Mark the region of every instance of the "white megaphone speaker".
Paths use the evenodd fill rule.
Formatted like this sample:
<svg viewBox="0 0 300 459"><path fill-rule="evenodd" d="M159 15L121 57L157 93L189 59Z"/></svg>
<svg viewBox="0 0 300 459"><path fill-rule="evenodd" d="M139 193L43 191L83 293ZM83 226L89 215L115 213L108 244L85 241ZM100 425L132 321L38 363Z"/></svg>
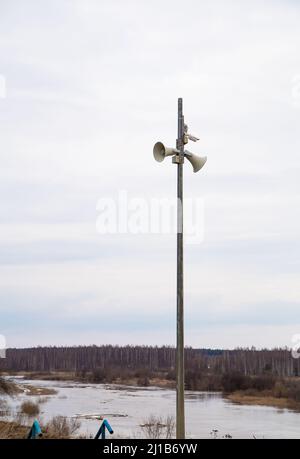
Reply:
<svg viewBox="0 0 300 459"><path fill-rule="evenodd" d="M198 172L205 164L207 160L207 157L200 157L190 152L185 150L184 153L185 157L188 159L191 164L193 168L194 173Z"/></svg>
<svg viewBox="0 0 300 459"><path fill-rule="evenodd" d="M165 159L166 156L172 156L179 152L174 148L166 148L162 142L157 142L154 146L153 150L153 154L156 161L161 162Z"/></svg>

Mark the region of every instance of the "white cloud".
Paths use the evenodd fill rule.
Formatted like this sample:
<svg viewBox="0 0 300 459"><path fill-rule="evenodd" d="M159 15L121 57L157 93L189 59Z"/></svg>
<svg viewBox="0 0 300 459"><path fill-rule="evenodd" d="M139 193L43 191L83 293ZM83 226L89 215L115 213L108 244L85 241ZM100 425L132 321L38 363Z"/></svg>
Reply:
<svg viewBox="0 0 300 459"><path fill-rule="evenodd" d="M152 145L158 138L174 146L176 135L176 97L184 97L185 114L192 131L201 136L201 143L191 146L195 152L208 154L208 162L201 174L193 175L187 164L185 175L185 194L205 198L205 240L203 245L186 249L186 284L187 306L196 315L198 305L207 300L220 322L228 316L229 325L219 324L218 336L213 331L198 344L233 346L248 342L282 344L285 331L275 324L268 330L268 341L255 336L251 327L241 328L228 339L230 321L242 320L251 305L264 310L266 314L278 300L295 310L298 298L299 256L299 106L295 103L293 82L300 72L299 33L300 6L294 1L250 2L209 2L190 0L184 6L178 1L151 2L123 1L54 1L45 6L34 0L1 5L0 74L5 76L8 97L0 100L1 168L1 213L0 218L2 311L17 315L23 307L36 311L38 302L52 308L53 315L72 317L72 303L78 294L76 317L80 315L81 307L91 316L96 313L100 302L107 303L116 314L124 307L134 315L145 301L147 311L172 313L175 299L175 238L108 237L100 240L94 230L97 216L96 203L101 196L116 196L120 188L135 196L173 197L175 193L175 168L167 162L159 165L152 159ZM139 341L171 342L173 336L166 325L165 336L137 332L133 336L125 324L120 342ZM71 340L61 331L52 333L56 343L73 340L72 330L67 330ZM197 346L197 331L188 326L187 340ZM98 342L114 341L120 330L100 337ZM89 342L88 324L83 322L80 338ZM23 330L24 342L37 345L38 337L29 338ZM14 327L4 320L1 325L11 334ZM275 308L272 321L281 321L280 311ZM23 299L13 297L14 290L23 294ZM22 334L13 338L20 346Z"/></svg>

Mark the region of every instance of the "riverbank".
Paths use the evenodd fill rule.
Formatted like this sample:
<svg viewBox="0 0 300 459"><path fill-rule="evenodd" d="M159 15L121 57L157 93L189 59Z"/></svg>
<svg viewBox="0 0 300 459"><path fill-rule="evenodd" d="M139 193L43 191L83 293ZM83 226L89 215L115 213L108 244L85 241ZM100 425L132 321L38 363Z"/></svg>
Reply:
<svg viewBox="0 0 300 459"><path fill-rule="evenodd" d="M34 385L26 384L22 384L22 380L24 376L20 377L18 374L18 379L14 381L0 377L0 396L6 395L13 396L23 393L29 396L45 396L54 395L58 392L53 389L45 387L38 387Z"/></svg>
<svg viewBox="0 0 300 459"><path fill-rule="evenodd" d="M13 373L3 372L2 376L18 378L20 381L17 385L21 385L22 379L31 380L68 382L85 383L102 383L128 386L147 387L156 387L170 389L175 389L176 385L175 381L166 378L161 375L157 376L144 378L131 376L129 377L113 377L97 380L91 375L80 376L73 372L15 372ZM34 391L36 388L26 385L27 388ZM51 394L39 394L42 395L53 395ZM40 395L36 394L32 393L32 395Z"/></svg>
<svg viewBox="0 0 300 459"><path fill-rule="evenodd" d="M287 398L278 398L271 395L260 394L254 395L248 395L246 392L238 391L233 393L224 395L226 396L224 397L234 403L241 405L248 405L267 406L282 409L288 409L293 411L300 412L300 402L295 401Z"/></svg>
<svg viewBox="0 0 300 459"><path fill-rule="evenodd" d="M72 419L68 419L62 416L57 416L53 418L45 425L40 425L42 433L38 438L41 439L62 439L83 438L87 438L82 435L76 435L76 433L80 427L80 423L76 420ZM1 420L0 423L0 439L27 439L29 434L30 429L30 425L25 425L17 420L13 421ZM28 417L27 422L32 424L32 420L30 421Z"/></svg>

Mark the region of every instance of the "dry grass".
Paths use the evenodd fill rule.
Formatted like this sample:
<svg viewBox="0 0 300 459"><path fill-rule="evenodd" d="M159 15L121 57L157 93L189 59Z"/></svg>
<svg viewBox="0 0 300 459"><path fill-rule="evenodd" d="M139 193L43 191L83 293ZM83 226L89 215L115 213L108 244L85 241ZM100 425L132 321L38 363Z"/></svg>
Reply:
<svg viewBox="0 0 300 459"><path fill-rule="evenodd" d="M20 391L17 385L11 381L9 381L2 377L0 377L0 394L9 395L14 395Z"/></svg>
<svg viewBox="0 0 300 459"><path fill-rule="evenodd" d="M80 427L80 422L76 419L69 419L62 416L55 417L45 425L41 425L42 435L41 439L69 439L74 438L75 434ZM24 416L20 415L15 417L14 421L10 422L6 421L0 421L0 439L22 439L27 438L30 430L30 426L24 425Z"/></svg>
<svg viewBox="0 0 300 459"><path fill-rule="evenodd" d="M30 401L26 401L22 403L20 407L20 412L25 415L29 417L33 417L37 416L40 412L40 409L38 404Z"/></svg>
<svg viewBox="0 0 300 459"><path fill-rule="evenodd" d="M0 421L0 439L22 439L27 438L29 430L27 426L23 426L15 422L10 422Z"/></svg>
<svg viewBox="0 0 300 459"><path fill-rule="evenodd" d="M10 414L10 408L8 404L7 400L3 399L0 398L0 416L2 417L6 416Z"/></svg>
<svg viewBox="0 0 300 459"><path fill-rule="evenodd" d="M58 394L56 390L51 388L34 386L26 384L23 385L19 385L19 387L23 392L26 391L26 395L31 396L46 396Z"/></svg>
<svg viewBox="0 0 300 459"><path fill-rule="evenodd" d="M61 416L56 416L50 421L42 428L43 434L43 438L50 439L68 439L73 437L80 427L80 423L77 419L73 418L68 419L68 418Z"/></svg>
<svg viewBox="0 0 300 459"><path fill-rule="evenodd" d="M255 405L275 407L277 408L294 410L296 411L300 411L300 403L287 398L278 398L273 396L259 395L249 395L242 392L235 392L226 396L226 398L233 402L238 404L249 405Z"/></svg>
<svg viewBox="0 0 300 459"><path fill-rule="evenodd" d="M140 426L142 430L143 438L150 439L170 439L174 437L175 427L175 422L173 416L167 416L166 418L158 417L151 415L148 419L144 421L142 425Z"/></svg>
<svg viewBox="0 0 300 459"><path fill-rule="evenodd" d="M55 372L21 372L16 374L18 374L25 377L27 379L35 380L56 381L73 381L76 379L75 372L71 371L67 372L62 372L59 371Z"/></svg>

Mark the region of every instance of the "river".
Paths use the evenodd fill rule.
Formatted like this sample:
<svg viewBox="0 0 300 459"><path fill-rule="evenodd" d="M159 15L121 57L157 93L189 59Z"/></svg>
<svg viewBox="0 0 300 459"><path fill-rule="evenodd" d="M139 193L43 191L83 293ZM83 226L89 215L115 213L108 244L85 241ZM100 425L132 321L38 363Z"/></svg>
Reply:
<svg viewBox="0 0 300 459"><path fill-rule="evenodd" d="M32 381L22 380L22 384L29 384L41 387L48 387L56 390L57 394L46 397L46 401L40 405L41 413L38 418L46 421L55 416L60 415L68 417L80 417L81 426L79 433L93 437L99 428L100 421L94 418L100 415L108 419L115 433L109 438L137 438L142 436L140 425L151 415L160 416L175 415L175 391L153 387L149 388L96 384L84 384L72 382L40 381L36 380ZM279 409L270 407L237 405L225 399L218 393L196 392L186 391L186 432L188 438L213 438L212 431L216 430L215 436L221 438L227 434L236 439L241 438L300 438L300 414L284 409ZM11 408L16 409L24 399L28 400L29 396L21 394L9 401ZM30 396L31 401L35 401L38 397ZM83 418L86 414L89 418Z"/></svg>

